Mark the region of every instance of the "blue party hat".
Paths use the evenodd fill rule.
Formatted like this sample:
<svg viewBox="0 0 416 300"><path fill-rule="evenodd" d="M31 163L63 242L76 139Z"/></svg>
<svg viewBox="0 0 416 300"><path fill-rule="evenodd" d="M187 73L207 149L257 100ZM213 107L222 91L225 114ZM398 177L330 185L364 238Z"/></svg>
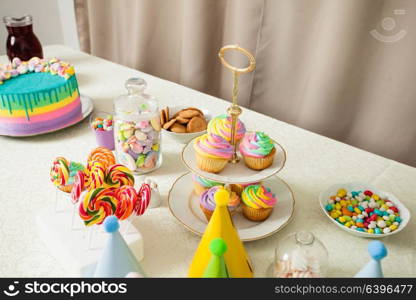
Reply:
<svg viewBox="0 0 416 300"><path fill-rule="evenodd" d="M121 278L132 272L145 276L144 272L123 238L119 232L119 223L116 216L108 216L103 223L105 230L109 235L109 236L103 251L102 256L98 262L95 270L94 277L114 277Z"/></svg>
<svg viewBox="0 0 416 300"><path fill-rule="evenodd" d="M368 251L371 257L372 257L371 261L366 264L355 276L357 278L383 278L384 276L382 270L381 264L381 260L387 255L387 250L385 246L382 242L378 241L371 241L368 246Z"/></svg>

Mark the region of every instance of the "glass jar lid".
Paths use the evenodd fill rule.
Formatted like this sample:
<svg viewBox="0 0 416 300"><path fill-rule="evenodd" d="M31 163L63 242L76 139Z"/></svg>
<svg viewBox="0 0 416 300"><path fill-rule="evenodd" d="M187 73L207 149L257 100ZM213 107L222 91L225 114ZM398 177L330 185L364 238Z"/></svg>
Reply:
<svg viewBox="0 0 416 300"><path fill-rule="evenodd" d="M33 23L33 20L31 15L26 15L22 17L13 17L7 16L3 17L3 22L7 25L5 26L14 27L20 27L30 25Z"/></svg>
<svg viewBox="0 0 416 300"><path fill-rule="evenodd" d="M127 95L122 95L114 100L114 110L116 114L116 117L131 121L137 121L141 119L153 118L155 114L158 114L158 107L156 99L150 95L143 93L147 86L145 79L135 77L127 80L125 86L128 92Z"/></svg>

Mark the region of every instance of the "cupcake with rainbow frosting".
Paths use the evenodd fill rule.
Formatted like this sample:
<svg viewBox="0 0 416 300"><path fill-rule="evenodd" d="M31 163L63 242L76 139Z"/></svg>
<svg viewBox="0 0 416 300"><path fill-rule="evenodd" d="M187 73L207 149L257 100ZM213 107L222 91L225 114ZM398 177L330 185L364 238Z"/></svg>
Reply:
<svg viewBox="0 0 416 300"><path fill-rule="evenodd" d="M206 217L207 221L209 221L215 209L216 205L214 197L215 193L220 189L224 189L224 187L220 186L215 186L211 188L202 193L200 197L200 207ZM235 213L240 204L240 197L235 193L231 191L230 190L230 195L228 204L228 208L231 214Z"/></svg>
<svg viewBox="0 0 416 300"><path fill-rule="evenodd" d="M195 174L193 174L192 178L194 185L194 189L195 193L199 196L204 192L209 189L215 186L223 186L224 184L219 182L213 181L202 177Z"/></svg>
<svg viewBox="0 0 416 300"><path fill-rule="evenodd" d="M263 221L269 217L273 209L276 204L277 200L275 196L270 189L265 187L262 185L250 185L244 189L241 198L242 202L243 214L246 218L252 221Z"/></svg>
<svg viewBox="0 0 416 300"><path fill-rule="evenodd" d="M276 151L276 149L273 142L268 135L262 132L250 132L245 134L245 135L239 146L239 150L243 158L246 165L250 168L256 170L262 170L272 165Z"/></svg>
<svg viewBox="0 0 416 300"><path fill-rule="evenodd" d="M260 182L252 182L254 183L240 184L231 184L230 186L232 191L234 191L237 195L241 196L242 193L244 189L248 186L253 185L257 185L262 183Z"/></svg>
<svg viewBox="0 0 416 300"><path fill-rule="evenodd" d="M231 138L232 118L226 114L222 114L217 116L211 120L208 124L207 128L207 132L213 134L220 136L226 140L227 142L231 142ZM243 138L246 131L245 125L238 118L237 122L236 139L237 142Z"/></svg>
<svg viewBox="0 0 416 300"><path fill-rule="evenodd" d="M232 145L219 135L207 133L195 139L194 144L194 150L195 148L197 166L204 171L213 173L217 173L222 171L233 154L233 149Z"/></svg>

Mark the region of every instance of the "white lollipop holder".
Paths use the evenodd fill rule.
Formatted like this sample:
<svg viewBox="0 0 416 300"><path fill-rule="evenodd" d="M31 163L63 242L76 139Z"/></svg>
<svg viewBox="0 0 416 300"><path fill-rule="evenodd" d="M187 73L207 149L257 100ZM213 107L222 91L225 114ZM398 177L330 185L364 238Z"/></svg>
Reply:
<svg viewBox="0 0 416 300"><path fill-rule="evenodd" d="M70 194L59 191L55 195L55 201L45 208L39 211L36 216L36 223L39 236L44 242L51 254L67 272L67 275L73 277L91 277L94 271L96 263L102 254L103 248L109 235L104 232L102 225L94 225L86 227L78 215L78 206L71 203ZM140 261L144 258L144 249L143 238L139 230L132 223L134 216L120 222L121 227L120 232L137 260Z"/></svg>

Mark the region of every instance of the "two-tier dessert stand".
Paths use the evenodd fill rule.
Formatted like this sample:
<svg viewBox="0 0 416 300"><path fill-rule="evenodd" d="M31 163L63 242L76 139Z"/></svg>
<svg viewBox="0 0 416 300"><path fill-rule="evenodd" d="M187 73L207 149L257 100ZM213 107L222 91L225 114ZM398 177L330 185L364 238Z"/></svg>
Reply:
<svg viewBox="0 0 416 300"><path fill-rule="evenodd" d="M251 53L236 45L230 45L222 48L219 53L219 57L223 65L232 71L234 84L232 95L232 104L227 111L232 120L231 135L231 143L234 147L234 154L225 169L218 174L206 172L198 168L193 147L194 139L185 145L182 152L182 159L189 172L179 177L173 184L168 196L168 203L171 213L189 230L199 235L203 234L208 223L199 206L199 197L193 192L192 175L193 174L218 182L226 184L245 184L261 182L265 186L270 188L277 198L277 203L268 219L262 222L253 222L245 218L240 212L232 216L234 224L242 241L251 241L264 238L273 234L280 230L289 223L293 215L295 202L293 193L289 185L275 175L284 167L286 159L286 151L279 143L274 142L276 153L273 164L269 167L260 171L250 169L240 160L235 135L238 117L243 112L237 102L239 75L250 72L255 69L255 60ZM231 65L224 59L224 53L230 50L239 51L249 59L249 66L245 68L237 68Z"/></svg>

